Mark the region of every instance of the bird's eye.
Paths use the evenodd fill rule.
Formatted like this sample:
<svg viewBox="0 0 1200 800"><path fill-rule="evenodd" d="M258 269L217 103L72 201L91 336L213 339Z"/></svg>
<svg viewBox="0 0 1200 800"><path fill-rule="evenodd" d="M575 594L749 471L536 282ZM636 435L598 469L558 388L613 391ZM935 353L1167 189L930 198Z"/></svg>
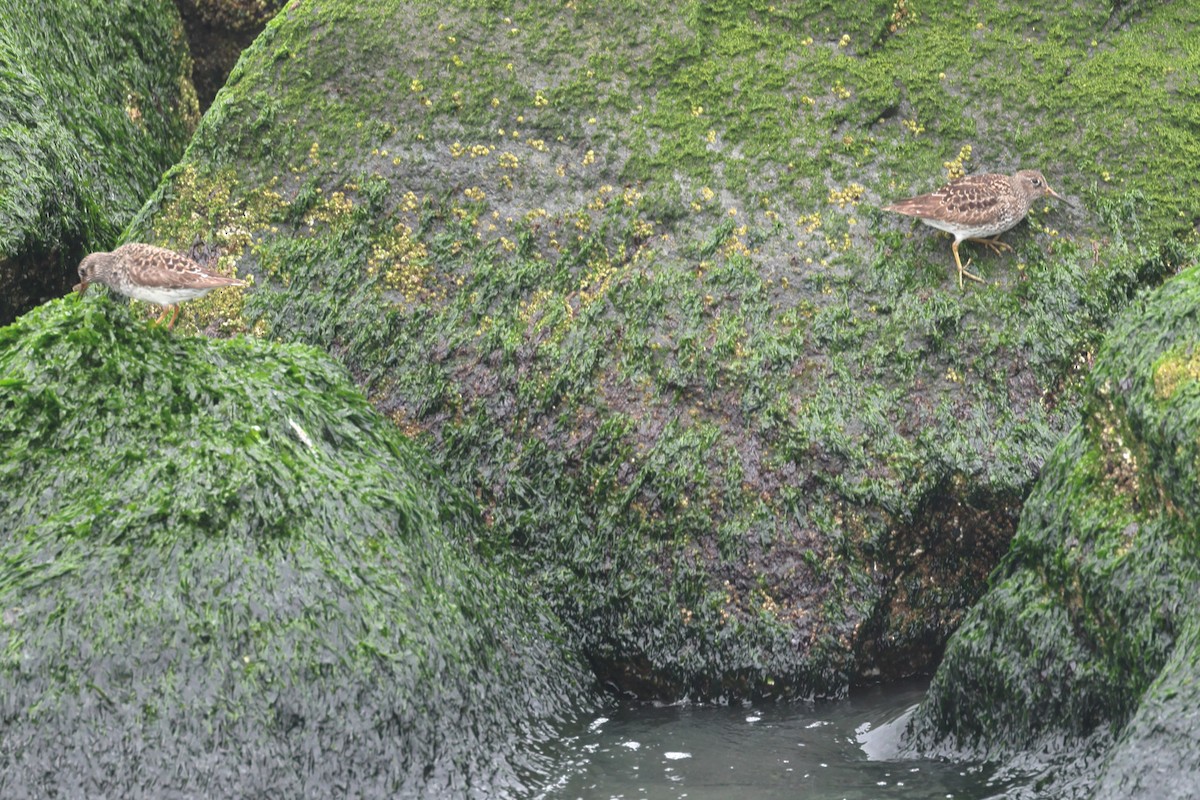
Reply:
<svg viewBox="0 0 1200 800"><path fill-rule="evenodd" d="M1041 184L1041 180L1037 178L1033 178L1031 183L1035 186L1040 186Z"/></svg>

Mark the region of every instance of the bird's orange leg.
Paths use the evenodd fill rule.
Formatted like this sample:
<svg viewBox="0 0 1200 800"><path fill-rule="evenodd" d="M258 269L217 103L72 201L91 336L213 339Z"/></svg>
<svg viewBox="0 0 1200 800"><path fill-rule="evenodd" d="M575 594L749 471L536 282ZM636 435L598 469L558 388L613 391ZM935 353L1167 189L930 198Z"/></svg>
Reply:
<svg viewBox="0 0 1200 800"><path fill-rule="evenodd" d="M164 306L162 311L158 318L154 321L156 325L161 325L163 321L169 313L173 312L170 321L167 325L168 329L174 328L173 326L179 313L179 308L177 304L171 304L173 305Z"/></svg>
<svg viewBox="0 0 1200 800"><path fill-rule="evenodd" d="M963 289L963 276L981 283L985 283L982 278L967 271L962 264L960 258L958 248L958 243L957 241L952 244L952 250L959 274L959 281L960 289ZM967 264L970 265L970 259Z"/></svg>
<svg viewBox="0 0 1200 800"><path fill-rule="evenodd" d="M968 238L964 240L969 242L980 243L992 249L994 253L999 254L1003 251L1011 251L1013 248L1006 243L998 240L998 236L991 238Z"/></svg>

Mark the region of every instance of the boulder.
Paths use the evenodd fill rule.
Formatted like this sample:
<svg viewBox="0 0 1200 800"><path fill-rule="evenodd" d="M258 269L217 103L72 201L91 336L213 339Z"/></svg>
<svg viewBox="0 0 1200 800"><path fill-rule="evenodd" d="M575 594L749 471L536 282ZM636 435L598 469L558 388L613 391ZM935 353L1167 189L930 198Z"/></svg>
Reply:
<svg viewBox="0 0 1200 800"><path fill-rule="evenodd" d="M633 695L663 699L841 695L851 684L930 671L1007 546L1044 459L1078 419L1080 387L1114 313L1188 260L1177 240L1200 214L1192 88L1184 76L1200 11L1194 4L1025 4L981 9L956 3L760 4L571 3L542 5L325 0L287 5L243 55L180 162L130 228L140 238L178 248L198 240L257 276L240 323L260 336L320 346L343 362L379 409L428 444L441 469L485 509L480 552L505 561L548 601L600 676ZM1036 166L1073 204L1045 201L1005 239L1016 251L1001 255L963 244L987 284L958 290L948 239L924 226L879 210L894 199L934 188L956 171L1010 171Z"/></svg>
<svg viewBox="0 0 1200 800"><path fill-rule="evenodd" d="M481 563L455 543L477 535L479 516L471 501L448 485L423 451L371 408L329 356L302 345L180 336L143 322L100 292L45 304L0 332L0 650L0 794L4 797L313 797L523 797L548 777L538 747L587 704L589 680L545 606L508 575Z"/></svg>
<svg viewBox="0 0 1200 800"><path fill-rule="evenodd" d="M1080 422L1051 456L1025 508L1016 537L993 579L992 587L954 635L929 693L910 724L910 742L922 753L1008 760L1016 757L1059 764L1048 771L1047 796L1103 798L1181 798L1194 796L1200 777L1200 719L1196 712L1200 574L1196 548L1200 490L1200 268L1194 266L1124 312L1100 353L1088 382ZM1066 791L1071 786L1086 787L1086 794Z"/></svg>

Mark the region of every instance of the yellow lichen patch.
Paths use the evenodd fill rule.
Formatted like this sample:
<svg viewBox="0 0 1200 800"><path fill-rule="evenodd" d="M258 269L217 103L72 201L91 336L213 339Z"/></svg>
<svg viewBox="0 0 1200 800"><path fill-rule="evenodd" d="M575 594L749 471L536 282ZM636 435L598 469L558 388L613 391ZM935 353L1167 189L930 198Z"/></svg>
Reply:
<svg viewBox="0 0 1200 800"><path fill-rule="evenodd" d="M1184 383L1200 381L1200 355L1193 349L1187 352L1180 348L1176 348L1163 356L1153 367L1153 377L1156 400L1169 401Z"/></svg>
<svg viewBox="0 0 1200 800"><path fill-rule="evenodd" d="M423 293L428 294L426 283L432 271L428 262L428 253L424 244L414 238L412 229L402 222L395 225L373 244L368 261L368 275L382 274L385 287L399 292L408 300L413 300Z"/></svg>
<svg viewBox="0 0 1200 800"><path fill-rule="evenodd" d="M183 253L192 242L203 239L208 249L203 262L225 274L237 276L237 264L248 249L252 248L257 237L264 232L274 232L274 225L289 204L275 189L276 179L243 194L235 173L231 170L221 172L211 177L201 177L192 165L188 165L176 171L173 192L154 226L154 240L169 247L175 246ZM240 293L236 307L228 306L235 313L240 314ZM218 315L219 311L208 314L210 318Z"/></svg>
<svg viewBox="0 0 1200 800"><path fill-rule="evenodd" d="M232 265L237 255L246 249L253 242L253 233L246 227L233 223L229 223L222 226L215 231L216 242L221 248L224 254L218 259L217 270L223 272Z"/></svg>
<svg viewBox="0 0 1200 800"><path fill-rule="evenodd" d="M194 131L200 121L199 101L192 81L188 74L180 74L177 81L177 88L179 97L177 108L189 131Z"/></svg>
<svg viewBox="0 0 1200 800"><path fill-rule="evenodd" d="M691 205L694 210L699 211L706 205L712 203L715 197L715 192L707 186L700 188L698 198L693 200Z"/></svg>
<svg viewBox="0 0 1200 800"><path fill-rule="evenodd" d="M553 296L553 292L546 289L536 291L529 299L519 301L518 316L522 323L527 326L537 317L540 310L545 304L547 300Z"/></svg>
<svg viewBox="0 0 1200 800"><path fill-rule="evenodd" d="M966 174L965 163L971 159L972 151L971 145L965 145L961 148L957 157L952 161L944 162L943 166L947 171L947 179L952 180L963 177Z"/></svg>
<svg viewBox="0 0 1200 800"><path fill-rule="evenodd" d="M592 218L584 211L581 210L574 213L571 217L571 223L581 234L590 231L592 224Z"/></svg>
<svg viewBox="0 0 1200 800"><path fill-rule="evenodd" d="M599 186L596 195L588 203L586 207L592 210L603 210L607 204L607 198L613 191L613 186L606 184Z"/></svg>
<svg viewBox="0 0 1200 800"><path fill-rule="evenodd" d="M320 223L330 224L348 219L354 207L353 200L340 190L317 203L304 220L310 227Z"/></svg>
<svg viewBox="0 0 1200 800"><path fill-rule="evenodd" d="M231 334L246 331L245 323L242 319L245 291L244 287L228 287L214 290L201 299L181 305L177 327L193 327L198 330L209 329L215 322L222 332ZM159 306L154 306L155 315L160 311ZM241 276L252 282L252 276ZM233 274L233 270L225 270L226 274Z"/></svg>
<svg viewBox="0 0 1200 800"><path fill-rule="evenodd" d="M849 250L852 244L850 237L848 233L843 233L840 238L835 238L828 236L825 237L825 244L828 250L833 251L840 251L844 252ZM824 261L821 266L825 266Z"/></svg>
<svg viewBox="0 0 1200 800"><path fill-rule="evenodd" d="M723 245L721 251L727 258L737 255L749 256L752 254L750 249L746 244L744 238L748 231L748 226L742 225L734 230Z"/></svg>
<svg viewBox="0 0 1200 800"><path fill-rule="evenodd" d="M605 257L604 259L594 259L588 262L587 271L581 280L577 292L581 305L581 309L587 307L606 294L610 286L612 277L616 270L615 266Z"/></svg>
<svg viewBox="0 0 1200 800"><path fill-rule="evenodd" d="M490 146L482 144L475 144L467 146L458 141L454 141L449 147L450 156L457 159L465 155L473 159L489 155L494 150Z"/></svg>
<svg viewBox="0 0 1200 800"><path fill-rule="evenodd" d="M424 433L425 429L415 420L411 417L406 409L401 408L391 412L388 416L396 427L406 436L410 438L415 438Z"/></svg>
<svg viewBox="0 0 1200 800"><path fill-rule="evenodd" d="M805 232L810 234L822 226L822 220L820 212L816 212L809 214L800 216L797 221L797 225L804 227Z"/></svg>
<svg viewBox="0 0 1200 800"><path fill-rule="evenodd" d="M1094 413L1089 421L1104 478L1117 490L1128 497L1135 498L1139 495L1141 486L1138 451L1145 451L1130 431L1124 415L1116 409L1110 397L1111 386L1107 382L1101 388L1099 394L1105 401L1104 405Z"/></svg>
<svg viewBox="0 0 1200 800"><path fill-rule="evenodd" d="M856 183L852 183L841 190L831 189L829 193L828 200L829 204L837 204L839 208L843 208L847 205L856 206L860 201L865 191L864 187Z"/></svg>
<svg viewBox="0 0 1200 800"><path fill-rule="evenodd" d="M646 240L650 239L654 234L654 227L652 222L638 219L631 224L631 233L636 239Z"/></svg>
<svg viewBox="0 0 1200 800"><path fill-rule="evenodd" d="M408 213L414 213L420 208L420 202L415 193L411 191L407 191L401 198L398 206L401 211Z"/></svg>

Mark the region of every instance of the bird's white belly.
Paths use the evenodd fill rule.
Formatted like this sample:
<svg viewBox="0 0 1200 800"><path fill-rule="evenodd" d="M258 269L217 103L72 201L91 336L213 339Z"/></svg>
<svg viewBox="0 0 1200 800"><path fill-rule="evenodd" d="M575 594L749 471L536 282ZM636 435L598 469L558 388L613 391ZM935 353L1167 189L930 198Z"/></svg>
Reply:
<svg viewBox="0 0 1200 800"><path fill-rule="evenodd" d="M1010 223L1003 222L986 225L966 225L945 220L921 217L922 222L932 227L949 233L960 239L965 238L985 238L995 236L1008 230L1015 226L1019 219Z"/></svg>
<svg viewBox="0 0 1200 800"><path fill-rule="evenodd" d="M120 292L132 298L165 306L172 305L200 297L211 291L211 287L207 288L176 288L162 287L128 286Z"/></svg>

